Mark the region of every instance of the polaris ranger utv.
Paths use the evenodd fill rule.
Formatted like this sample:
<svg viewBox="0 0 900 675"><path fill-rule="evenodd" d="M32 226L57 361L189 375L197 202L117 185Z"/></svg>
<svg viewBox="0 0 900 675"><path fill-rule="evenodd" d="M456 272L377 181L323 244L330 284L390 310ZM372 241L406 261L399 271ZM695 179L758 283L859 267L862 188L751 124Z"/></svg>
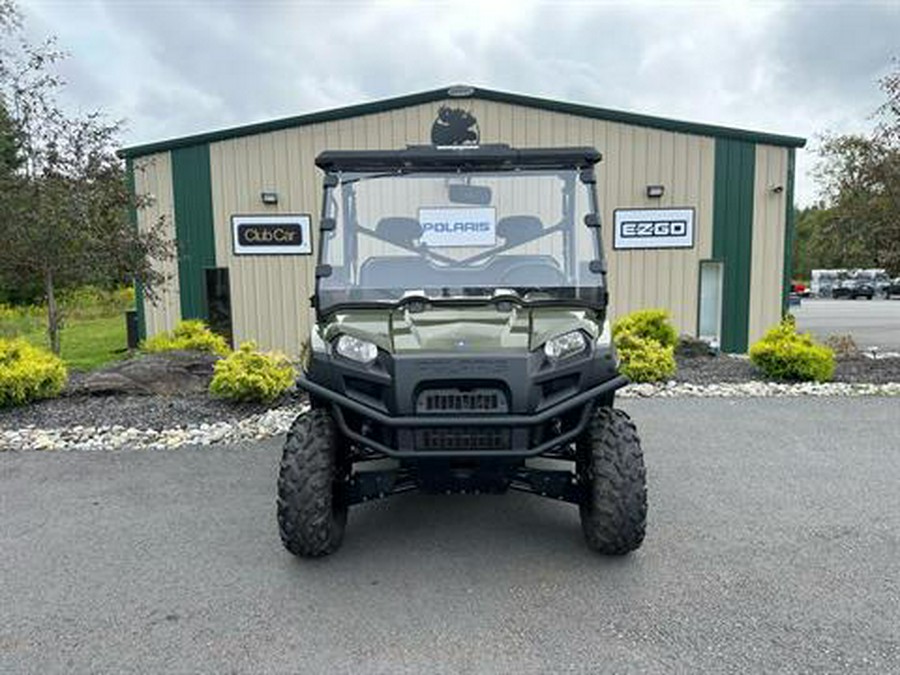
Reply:
<svg viewBox="0 0 900 675"><path fill-rule="evenodd" d="M524 491L578 505L586 544L604 554L624 554L642 545L647 505L643 456L634 423L613 405L615 391L628 382L619 374L607 316L608 299L594 168L601 155L593 148L520 149L497 145L450 147L416 146L397 151L326 151L315 162L325 174L320 247L313 304L315 315L309 358L298 385L309 393L312 410L298 417L287 436L278 483L278 522L284 547L298 556L323 556L340 546L350 505L409 491L474 494Z"/></svg>

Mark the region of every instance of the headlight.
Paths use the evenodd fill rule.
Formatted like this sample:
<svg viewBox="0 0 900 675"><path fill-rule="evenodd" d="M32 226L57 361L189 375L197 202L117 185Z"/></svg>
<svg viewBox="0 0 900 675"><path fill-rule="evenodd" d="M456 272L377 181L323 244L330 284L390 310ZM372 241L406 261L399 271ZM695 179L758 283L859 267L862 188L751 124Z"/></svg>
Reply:
<svg viewBox="0 0 900 675"><path fill-rule="evenodd" d="M587 347L587 342L583 333L579 330L575 330L556 337L547 341L544 346L544 354L552 361L557 361L582 353Z"/></svg>
<svg viewBox="0 0 900 675"><path fill-rule="evenodd" d="M354 337L350 335L344 334L339 337L335 344L335 350L337 354L354 361L365 364L369 364L376 359L378 351L376 345L371 342Z"/></svg>

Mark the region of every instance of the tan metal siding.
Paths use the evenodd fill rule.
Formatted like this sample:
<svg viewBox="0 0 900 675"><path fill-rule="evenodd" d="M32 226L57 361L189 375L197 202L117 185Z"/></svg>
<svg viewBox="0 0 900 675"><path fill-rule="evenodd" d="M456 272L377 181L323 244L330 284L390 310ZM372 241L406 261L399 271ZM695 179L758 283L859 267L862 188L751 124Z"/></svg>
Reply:
<svg viewBox="0 0 900 675"><path fill-rule="evenodd" d="M175 237L172 177L170 152L165 152L139 158L134 161L135 194L151 196L150 204L145 208L137 210L138 228L145 231L163 218L165 237L174 243ZM151 301L146 295L144 305L147 337L165 330L171 330L181 317L177 260L173 258L156 266L169 280L156 290L156 299Z"/></svg>
<svg viewBox="0 0 900 675"><path fill-rule="evenodd" d="M605 155L597 176L604 221L604 241L609 257L612 310L614 317L642 307L669 307L680 332L696 332L698 263L711 255L714 139L480 100L450 100L446 103L471 110L480 123L482 142L504 142L519 146L594 145ZM321 175L314 167L314 157L324 149L393 148L430 142L430 129L440 103L216 142L210 148L217 265L230 268L233 322L236 340L255 339L265 348L280 348L294 355L309 331L307 299L312 290L315 256L280 257L233 256L230 215L252 213L311 213L315 232L319 216ZM695 207L695 246L691 249L612 252L613 207ZM260 203L259 193L266 188L279 192L279 205L268 208ZM666 191L662 199L646 199L647 184L664 184Z"/></svg>
<svg viewBox="0 0 900 675"><path fill-rule="evenodd" d="M785 209L788 149L772 146L758 145L756 149L754 189L754 205L748 338L750 344L758 340L767 329L780 321L784 258L785 220ZM779 193L772 190L777 186L783 188Z"/></svg>

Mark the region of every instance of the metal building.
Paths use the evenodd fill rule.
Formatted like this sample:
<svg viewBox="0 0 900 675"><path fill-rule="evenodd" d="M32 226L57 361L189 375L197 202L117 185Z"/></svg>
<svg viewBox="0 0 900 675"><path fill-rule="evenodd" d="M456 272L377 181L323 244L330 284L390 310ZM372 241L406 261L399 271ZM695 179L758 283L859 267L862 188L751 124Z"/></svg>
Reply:
<svg viewBox="0 0 900 675"><path fill-rule="evenodd" d="M317 154L326 149L392 149L439 140L443 114L456 113L475 129L481 143L507 143L516 147L591 145L604 155L598 170L598 190L603 210L603 237L608 256L612 314L617 316L639 308L662 307L671 311L678 331L719 341L723 351L742 352L783 314L789 281L795 150L806 143L800 138L660 118L471 87L460 86L122 149L135 193L152 196L152 205L133 214L138 227L147 227L162 217L179 253L167 270L172 280L153 304L138 291L139 331L146 336L171 328L181 318L204 318L233 335L235 343L252 338L262 346L296 354L309 331L309 299L313 286L322 177L313 164ZM289 241L254 247L238 241L239 222L262 222L277 215L291 216L285 222L311 222L312 246L292 247Z"/></svg>

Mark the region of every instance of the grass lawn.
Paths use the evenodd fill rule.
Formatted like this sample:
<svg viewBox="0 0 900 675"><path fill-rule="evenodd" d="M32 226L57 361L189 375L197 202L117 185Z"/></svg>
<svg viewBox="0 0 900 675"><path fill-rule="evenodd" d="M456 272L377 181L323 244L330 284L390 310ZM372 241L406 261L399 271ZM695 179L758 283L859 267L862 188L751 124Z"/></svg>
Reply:
<svg viewBox="0 0 900 675"><path fill-rule="evenodd" d="M123 313L117 311L115 314L97 317L68 317L61 333L62 357L71 370L90 370L106 363L124 358L127 354L126 347L126 325ZM44 321L30 315L0 320L0 336L20 336L32 343L46 348L48 344Z"/></svg>
<svg viewBox="0 0 900 675"><path fill-rule="evenodd" d="M114 316L76 320L70 320L61 332L61 355L69 367L76 370L90 370L106 363L124 358L127 354L126 322L123 315L118 314ZM33 337L29 335L24 336L31 341L40 340L40 344L47 346L47 339L42 331Z"/></svg>

